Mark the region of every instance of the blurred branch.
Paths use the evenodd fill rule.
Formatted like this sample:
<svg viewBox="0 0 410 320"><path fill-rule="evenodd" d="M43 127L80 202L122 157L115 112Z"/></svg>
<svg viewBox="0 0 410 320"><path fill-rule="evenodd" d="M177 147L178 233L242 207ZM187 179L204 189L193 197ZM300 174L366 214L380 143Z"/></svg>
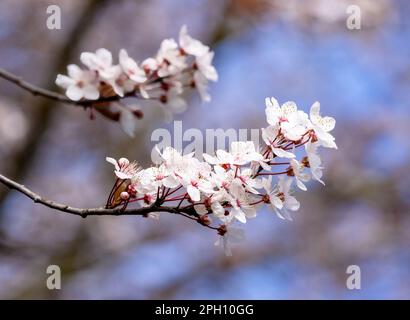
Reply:
<svg viewBox="0 0 410 320"><path fill-rule="evenodd" d="M192 220L194 220L202 225L211 229L218 230L220 228L211 226L205 223L201 216L197 214L193 207L191 206L182 207L178 206L175 207L163 206L160 199L151 205L146 207L130 209L118 208L114 208L110 209L102 207L98 208L76 208L50 200L45 199L25 186L14 181L0 174L0 183L23 194L31 199L35 202L43 205L55 210L83 217L92 216L115 215L139 215L147 217L149 213L160 212L166 212L181 215Z"/></svg>

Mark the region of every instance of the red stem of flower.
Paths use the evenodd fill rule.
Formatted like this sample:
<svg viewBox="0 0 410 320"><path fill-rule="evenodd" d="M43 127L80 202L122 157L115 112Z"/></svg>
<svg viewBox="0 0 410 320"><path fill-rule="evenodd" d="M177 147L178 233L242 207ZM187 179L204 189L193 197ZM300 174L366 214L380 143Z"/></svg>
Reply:
<svg viewBox="0 0 410 320"><path fill-rule="evenodd" d="M188 194L189 193L185 193L185 194L181 200L180 201L177 207L179 209L182 203L185 199Z"/></svg>
<svg viewBox="0 0 410 320"><path fill-rule="evenodd" d="M273 175L271 176L276 175L287 174L288 172L289 171L284 171L282 172L265 172L259 173L255 176L266 176Z"/></svg>
<svg viewBox="0 0 410 320"><path fill-rule="evenodd" d="M290 163L288 162L275 162L271 163L273 162L268 162L269 165L290 165Z"/></svg>
<svg viewBox="0 0 410 320"><path fill-rule="evenodd" d="M263 202L265 200L261 199L263 200L259 200L255 202L248 204L251 205L255 205Z"/></svg>
<svg viewBox="0 0 410 320"><path fill-rule="evenodd" d="M140 197L142 198L137 198L127 201L130 203L132 203L138 201L144 200L144 197Z"/></svg>
<svg viewBox="0 0 410 320"><path fill-rule="evenodd" d="M238 165L234 165L236 166L235 173L235 177L236 179L237 175L239 167Z"/></svg>
<svg viewBox="0 0 410 320"><path fill-rule="evenodd" d="M179 195L171 198L167 198L163 200L166 202L175 201L183 199L185 199L185 194L181 195Z"/></svg>
<svg viewBox="0 0 410 320"><path fill-rule="evenodd" d="M181 189L183 187L181 186L178 187L172 191L166 194L168 195L165 196L169 196L173 194L177 191ZM170 188L169 190L171 190Z"/></svg>

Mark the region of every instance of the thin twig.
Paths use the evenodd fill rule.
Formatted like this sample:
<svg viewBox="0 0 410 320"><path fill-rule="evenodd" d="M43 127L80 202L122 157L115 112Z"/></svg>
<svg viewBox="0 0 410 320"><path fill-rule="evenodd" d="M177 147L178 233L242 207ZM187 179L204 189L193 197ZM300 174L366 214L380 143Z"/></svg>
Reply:
<svg viewBox="0 0 410 320"><path fill-rule="evenodd" d="M29 92L35 96L39 96L64 103L85 107L102 102L117 101L125 97L140 97L136 96L136 92L131 92L124 95L124 97L120 97L116 95L107 97L102 97L98 99L94 100L86 100L74 101L70 99L64 95L48 90L39 87L34 85L11 73L5 70L0 68L0 77L9 81L15 84L21 88Z"/></svg>
<svg viewBox="0 0 410 320"><path fill-rule="evenodd" d="M31 93L35 96L42 96L54 100L66 103L78 104L80 102L73 101L69 99L65 96L39 87L29 83L25 81L19 77L5 70L0 68L0 77L5 79L15 84L21 88Z"/></svg>
<svg viewBox="0 0 410 320"><path fill-rule="evenodd" d="M97 208L79 208L73 207L50 200L45 199L26 187L0 174L0 183L23 194L35 202L56 210L70 214L76 215L85 218L88 216L94 216L115 215L119 216L128 215L137 215L146 216L150 213L155 212L166 212L181 215L189 218L198 221L197 215L191 211L193 210L181 208L158 205L154 203L150 206L139 208L135 208L123 210L121 208L107 209L103 207Z"/></svg>

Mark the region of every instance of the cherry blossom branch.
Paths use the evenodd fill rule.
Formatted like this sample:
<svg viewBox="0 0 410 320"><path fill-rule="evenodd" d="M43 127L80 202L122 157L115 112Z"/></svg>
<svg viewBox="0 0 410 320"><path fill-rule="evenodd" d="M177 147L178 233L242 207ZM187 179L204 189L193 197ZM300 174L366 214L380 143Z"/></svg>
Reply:
<svg viewBox="0 0 410 320"><path fill-rule="evenodd" d="M204 102L211 100L207 90L208 81L218 81L218 74L212 63L214 52L207 46L189 35L186 26L181 26L178 43L173 39L167 39L163 40L156 55L146 59L140 64L130 57L125 49L121 49L118 54L118 64L114 63L113 53L103 47L93 52L81 52L80 59L85 68L72 64L67 65L67 75L61 74L56 75L55 83L66 91L64 95L38 87L5 70L0 69L0 77L16 85L35 96L41 96L51 100L82 107L90 110L90 119L94 119L94 110L109 119L120 123L126 133L133 137L135 133L136 122L144 116L139 105L134 103L130 104L123 101L127 98L134 98L155 101L168 114L184 112L188 104L183 97L183 92L187 89L196 89Z"/></svg>
<svg viewBox="0 0 410 320"><path fill-rule="evenodd" d="M116 179L107 201L105 208L75 208L45 199L22 185L1 175L0 182L24 194L35 202L56 210L84 217L91 215L141 215L145 217L157 217L159 212L166 212L181 215L218 232L219 237L217 244L223 244L226 254L230 254L228 242L243 239L243 230L234 226L235 221L243 223L256 216L259 205L269 204L281 219L292 219L288 210L297 211L301 205L294 196L291 187L294 181L299 189L307 191L305 183L313 179L323 184L321 160L317 153L317 147L337 148L333 137L329 132L335 127L335 120L331 117L321 117L319 102L313 104L310 111L310 118L292 102L285 102L281 107L275 98L267 98L265 112L270 126L262 129L262 137L265 143L261 149L257 149L252 141L233 141L228 152L222 149L215 151L215 156L203 154L204 162L194 158L192 154L183 154L171 147L166 147L162 152L158 150L162 160L160 164L143 169L135 161L131 162L125 158L115 159L107 156L106 161L113 165ZM306 154L298 162L294 149L304 145ZM275 164L289 166L276 172L271 169ZM140 206L135 209L126 207L134 202ZM168 202L178 202L177 206L163 206ZM274 182L272 176L287 175ZM211 226L214 217L218 222L218 226ZM275 162L277 157L288 160ZM271 141L279 141L275 145Z"/></svg>
<svg viewBox="0 0 410 320"><path fill-rule="evenodd" d="M77 105L89 105L92 101L75 101L71 100L64 95L42 88L25 81L20 77L9 72L1 68L0 69L0 77L10 82L15 84L24 90L29 92L35 96L42 96L42 97L61 102L66 103ZM93 101L94 103L97 101Z"/></svg>
<svg viewBox="0 0 410 320"><path fill-rule="evenodd" d="M183 216L196 221L202 225L211 229L218 230L218 228L205 224L203 220L199 218L199 215L190 207L182 207L178 208L176 207L164 206L156 202L149 206L145 207L128 209L124 210L120 208L107 209L103 207L97 208L79 208L73 207L50 200L44 198L23 185L16 182L0 174L0 182L10 189L13 189L23 194L35 202L55 210L74 215L80 216L83 218L90 216L102 216L113 215L117 216L132 215L138 215L146 217L151 213L156 212L166 212Z"/></svg>
<svg viewBox="0 0 410 320"><path fill-rule="evenodd" d="M123 97L116 95L105 97L101 97L95 100L83 99L79 101L75 101L70 99L64 95L55 92L50 90L45 89L30 83L24 80L20 77L10 72L0 68L0 77L10 82L15 84L19 87L35 96L39 96L56 101L76 106L89 107L92 105L96 105L103 102L111 102L118 101L123 99L132 97L137 98L148 99L143 97L135 91L125 93ZM148 85L153 84L167 78L167 77L156 79L147 83ZM153 99L159 100L160 97L156 98L150 98Z"/></svg>
<svg viewBox="0 0 410 320"><path fill-rule="evenodd" d="M120 100L129 97L141 97L135 92L131 92L127 93L122 97L115 95L107 97L101 97L96 100L90 100L84 99L79 101L75 101L70 99L64 95L39 87L24 80L20 77L12 73L0 68L0 77L10 82L15 84L19 87L35 96L39 96L56 101L73 105L78 106L86 107L90 107L91 105L96 104L103 102L111 102Z"/></svg>

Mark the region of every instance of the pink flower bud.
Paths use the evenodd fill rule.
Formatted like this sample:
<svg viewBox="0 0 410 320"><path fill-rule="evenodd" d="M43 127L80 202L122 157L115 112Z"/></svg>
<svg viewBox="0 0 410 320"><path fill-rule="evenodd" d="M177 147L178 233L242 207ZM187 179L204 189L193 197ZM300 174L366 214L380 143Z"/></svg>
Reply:
<svg viewBox="0 0 410 320"><path fill-rule="evenodd" d="M129 165L129 160L126 158L120 158L118 161L119 166L121 167L125 167Z"/></svg>
<svg viewBox="0 0 410 320"><path fill-rule="evenodd" d="M129 193L125 191L121 192L120 196L122 200L128 200L130 197Z"/></svg>
<svg viewBox="0 0 410 320"><path fill-rule="evenodd" d="M145 194L144 197L144 199L143 199L146 204L150 204L153 200L153 196L149 194Z"/></svg>

